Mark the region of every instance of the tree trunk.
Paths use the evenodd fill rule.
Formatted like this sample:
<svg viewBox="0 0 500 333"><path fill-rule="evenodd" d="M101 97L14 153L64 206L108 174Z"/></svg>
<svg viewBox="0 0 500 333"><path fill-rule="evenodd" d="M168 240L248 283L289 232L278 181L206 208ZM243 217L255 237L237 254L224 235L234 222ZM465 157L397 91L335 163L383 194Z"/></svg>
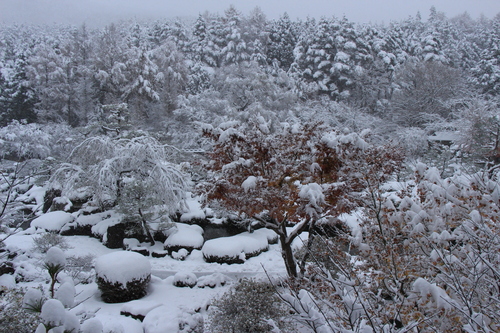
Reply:
<svg viewBox="0 0 500 333"><path fill-rule="evenodd" d="M155 245L155 241L147 224L147 222L144 217L140 208L139 207L138 211L141 218L142 226L143 230L148 238L149 238L150 243L153 247Z"/></svg>
<svg viewBox="0 0 500 333"><path fill-rule="evenodd" d="M287 239L286 223L281 223L279 235L282 255L287 271L289 277L293 278L297 277L297 269L295 260L291 246L291 241Z"/></svg>

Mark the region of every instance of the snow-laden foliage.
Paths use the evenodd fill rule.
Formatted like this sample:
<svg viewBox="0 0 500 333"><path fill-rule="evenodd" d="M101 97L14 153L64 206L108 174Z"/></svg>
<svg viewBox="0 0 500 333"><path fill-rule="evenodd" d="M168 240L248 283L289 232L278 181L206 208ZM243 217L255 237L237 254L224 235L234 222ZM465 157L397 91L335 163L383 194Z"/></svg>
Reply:
<svg viewBox="0 0 500 333"><path fill-rule="evenodd" d="M286 312L284 307L275 293L272 285L268 283L253 280L243 279L219 299L215 303L215 308L211 314L211 329L215 331L250 332L272 332L274 327L285 330L291 328L286 321Z"/></svg>
<svg viewBox="0 0 500 333"><path fill-rule="evenodd" d="M70 197L73 192L77 191L86 185L91 187L93 197L96 203L106 206L118 200L120 191L137 181L148 190L143 194L156 199L157 203L164 206L168 213L173 213L178 209L182 210L185 193L188 185L186 178L176 166L168 162L169 158L169 147L164 146L148 135L131 139L120 139L114 140L108 137L95 137L87 139L76 147L71 153L70 160L73 165L64 165L55 172L50 182L52 187L62 189L62 194Z"/></svg>
<svg viewBox="0 0 500 333"><path fill-rule="evenodd" d="M279 235L289 275L296 277L297 273L290 243L307 227L311 228L323 214L339 214L355 207L356 197L353 193L387 180L398 170L402 157L398 151L391 147L381 147L373 146L368 143L369 130L359 133L340 133L324 125L318 124L308 124L304 125L284 123L273 132L259 120L243 126L237 122L222 124L219 128L205 129L205 135L215 141L210 163L206 166L214 172L214 181L205 186L209 198L220 202L229 210L238 212L243 217L256 219L265 227L273 230ZM290 233L285 227L290 223L296 226Z"/></svg>
<svg viewBox="0 0 500 333"><path fill-rule="evenodd" d="M148 259L139 253L128 251L119 251L103 255L97 258L95 263L96 279L98 287L101 292L101 297L104 302L111 303L126 302L144 297L147 293L149 283L151 279L151 265Z"/></svg>
<svg viewBox="0 0 500 333"><path fill-rule="evenodd" d="M96 258L95 268L97 276L111 283L118 283L126 286L129 281L147 278L151 273L151 266L147 258L138 253L126 251L126 252L118 251Z"/></svg>
<svg viewBox="0 0 500 333"><path fill-rule="evenodd" d="M498 284L498 249L500 245L497 229L500 203L498 179L496 175L492 177L487 173L479 173L471 175L457 175L443 179L437 169L420 164L416 166L413 182L395 184L387 193L387 188L373 187L366 192L365 208L351 217L357 219L363 239L357 243L349 233L338 233L335 239L315 238L320 246L311 255L319 259L312 261L303 280L295 282L283 298L300 316L299 320L312 328L333 332L340 330L364 330L379 331L396 330L409 331L416 329L423 332L431 331L452 332L465 328L466 332L493 332L498 330L498 290L491 287Z"/></svg>

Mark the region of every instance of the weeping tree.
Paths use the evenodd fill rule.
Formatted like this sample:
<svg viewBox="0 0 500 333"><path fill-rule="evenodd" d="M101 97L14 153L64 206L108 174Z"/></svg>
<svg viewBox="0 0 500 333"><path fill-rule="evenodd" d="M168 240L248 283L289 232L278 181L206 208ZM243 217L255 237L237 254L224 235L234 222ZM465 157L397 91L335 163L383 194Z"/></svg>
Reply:
<svg viewBox="0 0 500 333"><path fill-rule="evenodd" d="M130 139L112 139L108 137L93 137L86 140L74 148L69 158L69 163L62 164L52 177L50 182L51 188L61 189L61 195L66 196L71 199L86 193L92 195L92 202L104 209L115 207L125 215L127 220L139 222L144 233L153 244L153 239L150 229L150 225L155 217L167 216L185 209L185 198L189 183L187 177L174 164L167 162L171 158L170 147L162 145L156 140L148 136L143 136Z"/></svg>

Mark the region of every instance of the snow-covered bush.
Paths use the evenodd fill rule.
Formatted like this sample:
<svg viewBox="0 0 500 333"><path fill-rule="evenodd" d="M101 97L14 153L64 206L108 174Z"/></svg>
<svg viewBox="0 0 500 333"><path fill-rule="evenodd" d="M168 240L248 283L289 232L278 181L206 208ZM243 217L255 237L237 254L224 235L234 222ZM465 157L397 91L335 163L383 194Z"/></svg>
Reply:
<svg viewBox="0 0 500 333"><path fill-rule="evenodd" d="M351 227L351 232L338 233L334 238L322 243L321 247L325 255L307 265L304 278L291 285L282 297L297 313L297 319L315 331L328 327L327 331L384 331L454 332L463 330L467 332L494 332L499 330L500 303L490 301L500 297L498 288L490 287L498 284L500 257L500 239L498 232L500 204L500 188L498 175L492 175L487 172L465 175L458 173L449 178L441 178L439 169L417 163L413 179L407 183L376 184L367 191L362 209L343 220Z"/></svg>
<svg viewBox="0 0 500 333"><path fill-rule="evenodd" d="M41 311L41 319L43 323L47 330L64 325L66 315L66 311L63 304L59 300L53 299L48 299L43 305Z"/></svg>
<svg viewBox="0 0 500 333"><path fill-rule="evenodd" d="M151 276L151 265L148 259L142 255L134 252L124 251L118 251L101 256L97 259L95 264L96 276L96 281L101 293L101 297L105 302L110 303L124 302L141 298L147 294L147 289Z"/></svg>
<svg viewBox="0 0 500 333"><path fill-rule="evenodd" d="M187 309L182 309L179 311L172 311L172 309L164 305L153 308L148 312L143 321L144 333L162 333L166 332L187 333L204 333L204 324L203 315Z"/></svg>
<svg viewBox="0 0 500 333"><path fill-rule="evenodd" d="M41 253L45 253L52 247L57 247L63 250L69 249L71 247L64 238L58 234L54 232L48 232L33 238L33 250Z"/></svg>
<svg viewBox="0 0 500 333"><path fill-rule="evenodd" d="M202 276L198 278L197 287L202 288L208 287L211 288L219 287L224 286L229 282L231 281L231 278L221 273L215 273L208 275Z"/></svg>
<svg viewBox="0 0 500 333"><path fill-rule="evenodd" d="M103 325L100 320L99 320L95 318L94 318L86 320L81 326L81 329L82 333L102 333L103 331Z"/></svg>
<svg viewBox="0 0 500 333"><path fill-rule="evenodd" d="M164 248L171 253L174 251L178 251L181 249L186 249L190 253L194 249L201 249L204 242L203 234L203 230L200 226L196 225L190 225L182 223L175 223L175 227L171 228L166 232L168 236L164 243Z"/></svg>
<svg viewBox="0 0 500 333"><path fill-rule="evenodd" d="M65 267L66 263L66 257L64 253L60 248L56 247L52 247L47 251L44 263L44 267L48 272L50 276L51 280L50 291L52 297L54 297L54 288L56 281L57 283L57 278L60 272L62 272Z"/></svg>
<svg viewBox="0 0 500 333"><path fill-rule="evenodd" d="M30 288L25 294L23 300L23 309L27 310L29 312L36 313L40 313L41 311L42 306L45 301L45 299L41 290Z"/></svg>
<svg viewBox="0 0 500 333"><path fill-rule="evenodd" d="M59 189L62 195L70 198L82 189L91 193L94 204L103 208L109 208L117 205L120 212L124 214L126 222L134 222L153 245L154 241L150 226L170 214L185 210L186 191L189 185L186 175L175 165L169 162L171 155L168 148L150 136L144 135L130 139L112 139L108 137L93 137L86 140L74 148L69 159L71 163L62 164L53 174L49 182L49 187Z"/></svg>
<svg viewBox="0 0 500 333"><path fill-rule="evenodd" d="M92 254L81 256L73 256L67 257L66 272L75 282L75 284L81 283L85 284L90 283L93 279L93 273L92 275L93 267L93 262L95 258Z"/></svg>
<svg viewBox="0 0 500 333"><path fill-rule="evenodd" d="M39 313L41 310L41 304L34 298L32 304L39 308L38 312L25 311L26 308L23 299L24 291L19 289L7 289L0 287L1 298L0 299L0 327L3 332L33 333L36 328L39 321Z"/></svg>
<svg viewBox="0 0 500 333"><path fill-rule="evenodd" d="M282 329L286 329L286 310L284 305L276 294L272 285L268 283L251 280L243 279L215 302L215 309L211 314L211 329L215 332L232 332L236 333L251 332L270 332L276 326Z"/></svg>
<svg viewBox="0 0 500 333"><path fill-rule="evenodd" d="M197 280L198 280L195 274L190 272L177 272L174 276L173 285L177 287L188 287L192 288L197 284Z"/></svg>

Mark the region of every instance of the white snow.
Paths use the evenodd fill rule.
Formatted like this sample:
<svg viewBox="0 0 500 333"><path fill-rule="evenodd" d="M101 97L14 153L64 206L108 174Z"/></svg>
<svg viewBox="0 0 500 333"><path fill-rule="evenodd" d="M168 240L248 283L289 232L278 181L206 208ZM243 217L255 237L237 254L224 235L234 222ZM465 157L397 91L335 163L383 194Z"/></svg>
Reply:
<svg viewBox="0 0 500 333"><path fill-rule="evenodd" d="M218 238L206 241L202 249L203 255L206 257L218 257L239 258L243 255L243 259L246 254L259 253L267 250L269 246L268 244L267 235L260 233L253 233L245 232L234 236Z"/></svg>
<svg viewBox="0 0 500 333"><path fill-rule="evenodd" d="M256 188L257 184L257 177L253 176L249 176L242 184L241 186L244 190L245 192L249 192L248 191Z"/></svg>
<svg viewBox="0 0 500 333"><path fill-rule="evenodd" d="M204 241L203 234L203 230L200 226L196 225L190 225L182 223L176 223L174 228L168 231L169 233L168 237L164 243L165 248L178 247L176 246L185 247L189 247L198 249L202 247Z"/></svg>
<svg viewBox="0 0 500 333"><path fill-rule="evenodd" d="M106 236L108 228L115 225L120 223L122 221L123 217L122 215L114 212L115 211L110 211L108 217L103 220L100 221L92 227L92 233L96 235L102 236Z"/></svg>
<svg viewBox="0 0 500 333"><path fill-rule="evenodd" d="M187 195L186 205L188 209L188 212L183 213L180 218L180 222L185 222L190 221L194 219L205 219L206 215L202 207L200 202L199 197L193 197L191 193L187 193L186 197Z"/></svg>
<svg viewBox="0 0 500 333"><path fill-rule="evenodd" d="M53 211L55 212L50 212L43 215L33 220L30 224L32 228L38 229L42 229L46 231L55 231L59 232L66 225L74 220L74 216L69 213L61 211Z"/></svg>
<svg viewBox="0 0 500 333"><path fill-rule="evenodd" d="M135 279L137 280L145 278L151 274L151 265L148 259L139 253L127 251L120 251L114 252L99 257L96 260L95 266L96 274L109 282L118 282L125 285L130 281Z"/></svg>
<svg viewBox="0 0 500 333"><path fill-rule="evenodd" d="M187 286L192 287L196 285L197 283L197 278L195 274L191 272L177 272L174 276L173 282L174 286Z"/></svg>
<svg viewBox="0 0 500 333"><path fill-rule="evenodd" d="M38 289L30 288L26 293L24 296L23 301L23 308L32 308L40 303L43 298L43 296L42 292Z"/></svg>
<svg viewBox="0 0 500 333"><path fill-rule="evenodd" d="M144 319L143 322L144 333L156 333L177 332L179 328L178 315L176 311L174 311L166 306L160 306L150 311Z"/></svg>
<svg viewBox="0 0 500 333"><path fill-rule="evenodd" d="M202 276L203 277L198 278L197 287L202 288L208 287L212 288L219 287L226 285L227 283L231 281L231 278L223 274L219 273L214 273L214 274Z"/></svg>
<svg viewBox="0 0 500 333"><path fill-rule="evenodd" d="M80 323L79 319L75 314L70 312L66 312L65 320L64 325L64 331L67 332L79 332L80 328Z"/></svg>
<svg viewBox="0 0 500 333"><path fill-rule="evenodd" d="M12 289L16 288L16 284L15 277L12 275L8 274L4 274L0 276L0 287L4 287L8 289Z"/></svg>
<svg viewBox="0 0 500 333"><path fill-rule="evenodd" d="M46 325L50 325L54 327L61 326L64 324L65 319L66 315L66 311L63 305L59 300L53 299L49 299L43 304L41 314L41 319Z"/></svg>
<svg viewBox="0 0 500 333"><path fill-rule="evenodd" d="M103 326L101 322L97 319L95 318L94 318L86 320L81 326L81 329L82 333L99 333L103 332Z"/></svg>
<svg viewBox="0 0 500 333"><path fill-rule="evenodd" d="M162 305L162 303L154 301L134 300L124 304L121 308L120 313L127 313L134 316L141 316L145 317L150 311Z"/></svg>
<svg viewBox="0 0 500 333"><path fill-rule="evenodd" d="M420 277L415 280L413 284L413 291L419 293L423 298L430 294L437 307L441 309L451 309L453 302L446 292L446 291L441 288L434 283L430 283L426 280Z"/></svg>
<svg viewBox="0 0 500 333"><path fill-rule="evenodd" d="M63 251L59 248L54 246L49 249L46 254L44 262L48 265L54 266L58 265L61 266L65 266L66 264L66 257Z"/></svg>
<svg viewBox="0 0 500 333"><path fill-rule="evenodd" d="M74 285L71 281L66 281L68 282L65 282L61 285L59 287L56 291L54 296L57 299L67 308L71 308L74 304L74 302L76 291Z"/></svg>

